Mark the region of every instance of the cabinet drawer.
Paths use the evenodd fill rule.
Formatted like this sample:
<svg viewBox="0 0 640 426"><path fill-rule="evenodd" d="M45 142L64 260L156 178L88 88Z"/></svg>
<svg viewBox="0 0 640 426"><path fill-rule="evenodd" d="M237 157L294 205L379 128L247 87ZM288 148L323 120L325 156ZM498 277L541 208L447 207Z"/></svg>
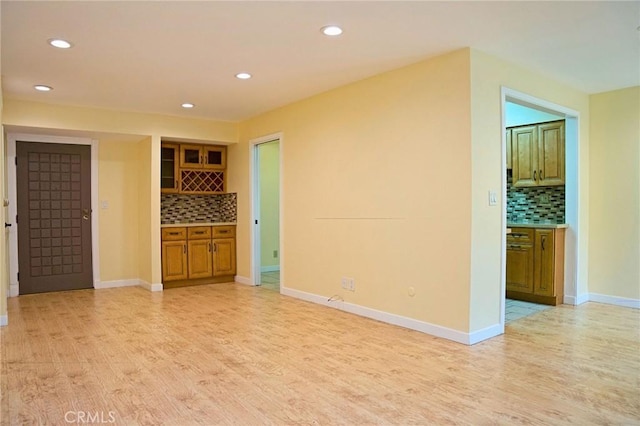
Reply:
<svg viewBox="0 0 640 426"><path fill-rule="evenodd" d="M235 236L235 226L230 225L232 226L213 226L213 238L234 238Z"/></svg>
<svg viewBox="0 0 640 426"><path fill-rule="evenodd" d="M512 228L512 232L507 235L507 248L512 245L516 245L523 244L529 245L533 244L534 238L534 229L530 228Z"/></svg>
<svg viewBox="0 0 640 426"><path fill-rule="evenodd" d="M211 239L211 227L207 226L201 226L197 227L188 227L188 240L203 239Z"/></svg>
<svg viewBox="0 0 640 426"><path fill-rule="evenodd" d="M169 241L186 240L187 236L186 227L172 227L170 228L162 228L161 237L162 241Z"/></svg>

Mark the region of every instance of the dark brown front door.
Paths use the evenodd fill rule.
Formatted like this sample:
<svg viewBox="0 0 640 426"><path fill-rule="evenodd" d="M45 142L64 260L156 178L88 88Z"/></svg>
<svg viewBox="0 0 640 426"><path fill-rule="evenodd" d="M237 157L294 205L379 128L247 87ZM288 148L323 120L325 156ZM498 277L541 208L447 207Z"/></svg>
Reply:
<svg viewBox="0 0 640 426"><path fill-rule="evenodd" d="M18 254L19 260L19 294L25 294L76 289L93 288L91 245L91 147L87 145L74 145L25 142L18 141L16 145L17 165Z"/></svg>

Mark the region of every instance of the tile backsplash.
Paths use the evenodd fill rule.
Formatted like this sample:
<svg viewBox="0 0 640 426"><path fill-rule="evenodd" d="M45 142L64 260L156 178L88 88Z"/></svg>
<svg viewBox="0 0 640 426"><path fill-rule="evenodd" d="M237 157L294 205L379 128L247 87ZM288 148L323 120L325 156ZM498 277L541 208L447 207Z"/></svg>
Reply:
<svg viewBox="0 0 640 426"><path fill-rule="evenodd" d="M224 194L201 195L179 194L161 194L161 224L189 223L208 222L237 222L237 193L226 193Z"/></svg>
<svg viewBox="0 0 640 426"><path fill-rule="evenodd" d="M539 187L517 188L512 186L512 178L510 172L507 177L507 222L536 221L550 221L554 223L565 223L565 186Z"/></svg>

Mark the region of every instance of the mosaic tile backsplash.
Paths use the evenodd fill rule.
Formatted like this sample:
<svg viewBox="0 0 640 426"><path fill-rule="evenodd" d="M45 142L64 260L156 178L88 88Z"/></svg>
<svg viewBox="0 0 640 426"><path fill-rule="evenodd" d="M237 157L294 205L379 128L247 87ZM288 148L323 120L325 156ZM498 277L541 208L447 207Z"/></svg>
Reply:
<svg viewBox="0 0 640 426"><path fill-rule="evenodd" d="M565 186L541 187L517 188L512 186L512 177L508 173L507 180L507 222L538 221L549 221L553 223L565 223Z"/></svg>
<svg viewBox="0 0 640 426"><path fill-rule="evenodd" d="M202 195L176 194L161 194L161 224L223 222L237 222L237 193L226 193L224 194Z"/></svg>

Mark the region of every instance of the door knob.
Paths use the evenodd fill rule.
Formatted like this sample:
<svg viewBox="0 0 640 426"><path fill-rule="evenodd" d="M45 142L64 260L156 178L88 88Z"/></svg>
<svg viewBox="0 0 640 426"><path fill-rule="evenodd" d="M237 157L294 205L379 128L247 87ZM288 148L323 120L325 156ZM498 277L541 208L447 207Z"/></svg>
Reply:
<svg viewBox="0 0 640 426"><path fill-rule="evenodd" d="M4 226L5 228L10 227L13 225L9 223L5 223Z"/></svg>
<svg viewBox="0 0 640 426"><path fill-rule="evenodd" d="M83 209L82 210L82 219L84 220L88 220L90 216L91 212L91 209L87 208Z"/></svg>

